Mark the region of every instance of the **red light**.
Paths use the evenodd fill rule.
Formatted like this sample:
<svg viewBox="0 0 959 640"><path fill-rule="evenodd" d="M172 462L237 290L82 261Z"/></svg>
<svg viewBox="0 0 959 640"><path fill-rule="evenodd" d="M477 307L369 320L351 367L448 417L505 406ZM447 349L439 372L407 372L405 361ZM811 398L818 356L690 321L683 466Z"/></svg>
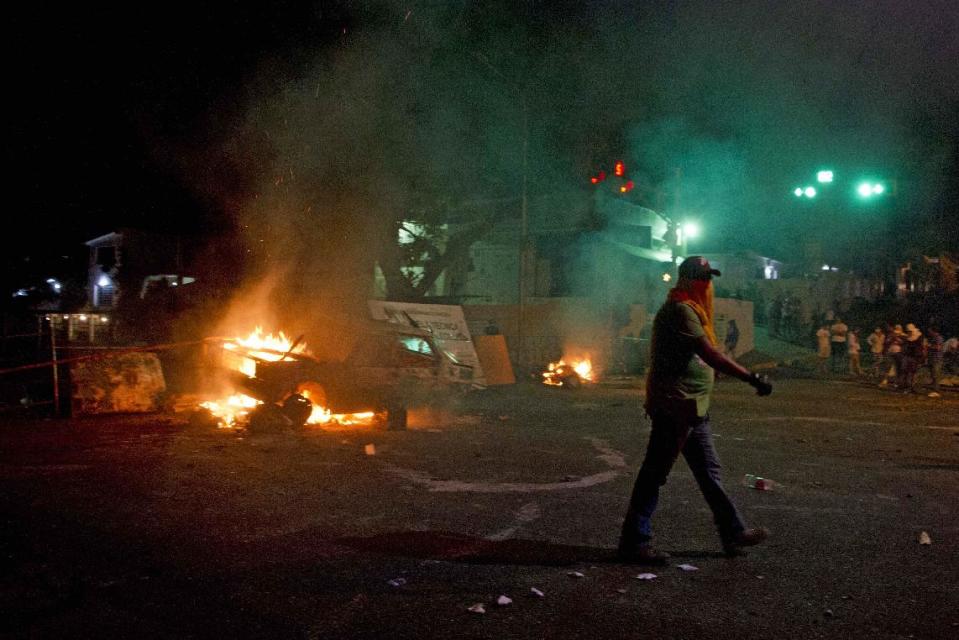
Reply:
<svg viewBox="0 0 959 640"><path fill-rule="evenodd" d="M618 177L623 177L625 173L625 164L621 161L617 161L614 166L614 175Z"/></svg>
<svg viewBox="0 0 959 640"><path fill-rule="evenodd" d="M606 175L605 171L600 171L598 177L599 181L601 181L605 180L607 176Z"/></svg>
<svg viewBox="0 0 959 640"><path fill-rule="evenodd" d="M592 184L596 184L599 182L599 178L595 177L591 177L591 179L590 180Z"/></svg>
<svg viewBox="0 0 959 640"><path fill-rule="evenodd" d="M622 193L626 193L630 191L634 188L634 183L631 179L624 184L620 187L620 192Z"/></svg>

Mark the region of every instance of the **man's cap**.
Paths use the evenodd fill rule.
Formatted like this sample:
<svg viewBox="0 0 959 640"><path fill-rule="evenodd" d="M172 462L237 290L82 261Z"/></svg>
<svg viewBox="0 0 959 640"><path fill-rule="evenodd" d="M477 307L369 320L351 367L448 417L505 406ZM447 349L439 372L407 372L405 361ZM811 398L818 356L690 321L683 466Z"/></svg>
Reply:
<svg viewBox="0 0 959 640"><path fill-rule="evenodd" d="M714 276L720 276L721 272L717 269L713 269L708 261L702 256L689 256L680 264L678 272L679 277L694 280L710 280Z"/></svg>

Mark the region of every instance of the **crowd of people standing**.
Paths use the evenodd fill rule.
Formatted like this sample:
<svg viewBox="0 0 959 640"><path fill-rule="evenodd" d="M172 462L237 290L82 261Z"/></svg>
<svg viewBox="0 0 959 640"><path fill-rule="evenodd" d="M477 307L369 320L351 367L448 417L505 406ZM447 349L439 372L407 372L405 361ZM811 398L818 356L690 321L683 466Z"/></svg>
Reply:
<svg viewBox="0 0 959 640"><path fill-rule="evenodd" d="M928 370L930 385L929 397L940 397L940 383L944 374L959 372L959 338L945 339L938 327L930 324L923 333L914 323L907 323L904 328L899 324L876 327L865 339L869 357L866 371L862 367L861 355L863 342L858 329L849 327L837 316L831 323L823 324L817 331L818 373L848 374L859 377L871 376L883 388L894 388L905 393L920 393L919 375L924 369Z"/></svg>

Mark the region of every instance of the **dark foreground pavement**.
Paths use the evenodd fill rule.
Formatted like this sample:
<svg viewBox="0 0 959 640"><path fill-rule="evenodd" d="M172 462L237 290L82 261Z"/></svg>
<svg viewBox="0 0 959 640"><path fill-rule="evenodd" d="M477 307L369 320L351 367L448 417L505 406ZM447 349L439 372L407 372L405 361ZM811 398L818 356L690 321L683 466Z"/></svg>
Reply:
<svg viewBox="0 0 959 640"><path fill-rule="evenodd" d="M493 390L467 397L456 407L414 415L410 432L342 428L263 436L191 428L176 415L0 424L0 517L0 636L14 637L182 638L187 637L286 638L860 638L959 638L959 397L905 397L854 384L783 381L770 398L756 398L747 386L725 381L717 389L713 421L730 491L751 524L768 526L774 535L744 559L723 559L703 500L682 460L665 487L656 520L658 545L675 555L671 566L653 569L625 566L612 559L618 527L647 436L639 391L608 386L569 391L532 386ZM746 472L769 477L779 484L769 493L742 487ZM487 603L485 616L467 611L471 604ZM646 570L659 576L648 582L633 578ZM507 607L494 604L500 594L514 599ZM927 532L933 544L919 545L920 533ZM699 571L683 572L679 563L695 564Z"/></svg>

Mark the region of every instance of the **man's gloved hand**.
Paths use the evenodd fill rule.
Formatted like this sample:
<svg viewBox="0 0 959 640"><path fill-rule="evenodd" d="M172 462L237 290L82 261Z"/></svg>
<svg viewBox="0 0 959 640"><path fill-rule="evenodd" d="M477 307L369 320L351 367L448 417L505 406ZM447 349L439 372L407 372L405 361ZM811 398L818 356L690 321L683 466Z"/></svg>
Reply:
<svg viewBox="0 0 959 640"><path fill-rule="evenodd" d="M749 384L756 389L757 395L762 396L766 396L772 394L772 385L769 381L767 376L761 376L756 373L751 373L748 380Z"/></svg>

